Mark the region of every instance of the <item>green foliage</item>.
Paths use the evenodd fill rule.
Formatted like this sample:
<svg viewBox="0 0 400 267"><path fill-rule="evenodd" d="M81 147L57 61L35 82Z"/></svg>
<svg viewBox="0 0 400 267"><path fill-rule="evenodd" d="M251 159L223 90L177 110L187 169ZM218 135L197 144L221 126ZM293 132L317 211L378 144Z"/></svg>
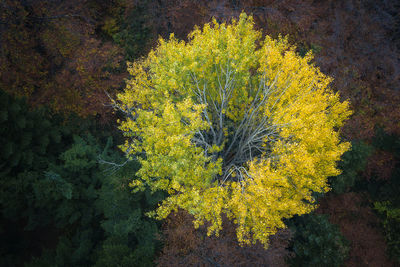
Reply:
<svg viewBox="0 0 400 267"><path fill-rule="evenodd" d="M338 165L342 172L339 176L329 178L332 189L332 191L338 194L341 194L348 191L352 187L354 186L360 172L366 167L367 159L371 154L373 150L372 146L369 145L361 141L353 141L351 150L344 153L341 160Z"/></svg>
<svg viewBox="0 0 400 267"><path fill-rule="evenodd" d="M118 21L114 18L107 20L103 28L103 30L110 34L115 42L119 45L125 49L126 55L127 60L131 61L141 56L146 49L148 43L150 39L151 29L145 24L146 20L146 3L141 3L129 10L125 10L126 16L122 13L119 18Z"/></svg>
<svg viewBox="0 0 400 267"><path fill-rule="evenodd" d="M144 212L148 211L153 208L164 197L160 192L152 194L148 191L132 194L129 183L133 175L139 167L136 162L130 162L103 180L103 184L100 191L99 198L96 203L97 207L104 213L104 220L100 223L104 230L106 237L98 256L96 266L112 266L111 263L120 266L152 266L153 257L160 245L156 238L158 230L158 226L155 221L144 216ZM126 251L129 253L122 253Z"/></svg>
<svg viewBox="0 0 400 267"><path fill-rule="evenodd" d="M30 112L27 105L23 99L14 99L0 89L0 141L2 145L0 149L0 175L12 175L23 170L40 169L46 166L46 162L45 158L54 157L59 150L59 145L61 138L61 133L59 128L53 126L44 110L38 110L34 112Z"/></svg>
<svg viewBox="0 0 400 267"><path fill-rule="evenodd" d="M24 99L13 98L0 89L0 114L2 114L0 122L0 141L2 145L0 149L0 221L4 232L0 233L0 265L9 266L15 265L22 259L21 252L25 253L31 247L35 247L33 238L29 238L29 234L35 234L34 230L37 226L44 227L48 226L52 220L52 214L46 211L47 207L41 204L42 188L44 184L47 191L53 191L66 189L61 180L49 182L44 173L52 163L58 161L58 155L65 147L65 135L60 127L57 118L52 119L45 109L30 111ZM46 184L51 184L50 188Z"/></svg>
<svg viewBox="0 0 400 267"><path fill-rule="evenodd" d="M392 202L386 201L382 202L374 202L374 206L377 211L382 219L382 222L388 248L389 255L400 263L400 206L395 207Z"/></svg>
<svg viewBox="0 0 400 267"><path fill-rule="evenodd" d="M375 135L372 142L374 147L385 151L393 152L397 155L395 156L400 156L400 138L398 135L394 134L390 134L386 133L382 127L377 127L375 130Z"/></svg>
<svg viewBox="0 0 400 267"><path fill-rule="evenodd" d="M373 140L373 146L377 149L392 153L395 158L391 159L395 162L391 175L388 180L381 180L376 173L372 173L372 179L366 184L364 186L370 194L374 202L374 208L378 214L381 221L382 228L388 247L387 251L390 257L400 263L400 164L400 138L398 135L386 133L382 128L377 128L375 136Z"/></svg>
<svg viewBox="0 0 400 267"><path fill-rule="evenodd" d="M367 192L374 205L372 205L381 220L382 231L385 236L387 246L387 250L390 257L400 262L400 231L399 227L400 223L399 219L400 201L400 143L400 139L398 135L386 133L382 128L377 128L372 143L373 148L385 155L388 155L392 157L389 166L382 165L381 158L374 159L378 167L375 167L369 174L370 176L368 180L366 179L358 181L356 185L356 189L362 191ZM383 178L381 177L383 172Z"/></svg>
<svg viewBox="0 0 400 267"><path fill-rule="evenodd" d="M112 240L108 239L103 244L102 250L99 256L95 265L94 266L98 267L119 266L123 267L128 266L135 266L135 262L137 262L135 258L132 254L132 249L126 245L118 241L118 240L114 243Z"/></svg>
<svg viewBox="0 0 400 267"><path fill-rule="evenodd" d="M43 110L30 111L23 99L16 99L8 95L4 92L0 90L0 113L3 114L0 124L0 141L2 145L0 149L0 174L2 178L0 181L0 216L6 219L17 220L24 216L31 211L28 205L34 197L34 188L38 186L39 179L43 176L42 171L49 167L49 163L57 160L57 155L64 147L61 141L63 135L57 123L50 121L50 117Z"/></svg>
<svg viewBox="0 0 400 267"><path fill-rule="evenodd" d="M303 57L307 55L306 54L310 52L310 51L315 55L319 54L321 52L322 48L321 46L311 43L310 45L308 44L304 44L300 46L299 45L298 51L299 49L299 55Z"/></svg>
<svg viewBox="0 0 400 267"><path fill-rule="evenodd" d="M54 251L49 251L40 258L30 262L34 266L48 262L54 265L65 266L86 266L94 264L98 266L109 266L110 262L119 263L123 266L137 266L137 262L143 262L147 267L151 263L158 245L156 238L158 227L154 220L142 217L145 210L153 207L154 203L159 202L161 195L148 195L144 193L132 194L128 186L129 180L135 173L138 167L136 162L129 162L115 172L114 165L99 164L99 159L109 162L116 162L121 160L121 156L111 150L112 143L110 138L104 149L100 149L100 146L93 137L89 135L84 139L74 135L74 142L70 148L60 155L62 164L51 166L51 171L47 172L45 183L51 183L42 187L51 189L41 190L41 204L54 214L54 219L57 226L62 229L68 229L68 233L63 238ZM115 258L116 255L123 255L128 252L126 257Z"/></svg>
<svg viewBox="0 0 400 267"><path fill-rule="evenodd" d="M64 232L55 250L44 253L42 258L33 260L32 264L45 265L47 261L52 266L87 266L93 261L92 254L103 235L100 226L101 214L93 204L98 197L98 190L101 184L102 172L98 165L97 159L99 155L107 152L101 150L99 145L93 137L89 135L84 139L78 136L73 136L73 144L64 152L60 154L58 162L52 162L40 180L33 185L34 191L34 196L31 201L34 206L34 210L28 216L29 221L28 226L31 230L37 228L44 216L48 217L48 222Z"/></svg>
<svg viewBox="0 0 400 267"><path fill-rule="evenodd" d="M1 92L1 114L7 114L0 123L2 134L0 138L3 144L1 155L3 162L0 169L2 176L0 182L0 266L17 266L29 259L32 254L41 255L29 261L28 266L88 266L102 263L110 255L119 255L129 250L130 256L120 262L126 266L137 266L137 262L143 262L143 266L150 266L160 244L155 237L159 226L152 220L142 215L154 207L163 196L157 193L151 194L147 191L133 195L129 187L129 182L138 168L137 162L128 162L122 167L114 168L118 165L100 164L101 160L105 162L120 162L124 160L120 152L115 150L110 133L104 124L101 128L88 120L73 118L68 122L59 122L56 117L51 118L45 111L29 111L23 100L13 98ZM28 162L25 154L33 155ZM18 162L13 165L14 158L19 158ZM89 133L95 132L96 138ZM22 122L15 123L16 118ZM118 254L118 248L123 252Z"/></svg>
<svg viewBox="0 0 400 267"><path fill-rule="evenodd" d="M306 267L319 266L336 267L343 266L344 260L347 258L349 250L349 245L347 240L345 240L337 226L332 224L328 220L327 215L310 214L293 219L290 225L291 230L295 233L291 243L290 248L295 253L295 257L288 259L290 266L302 266Z"/></svg>

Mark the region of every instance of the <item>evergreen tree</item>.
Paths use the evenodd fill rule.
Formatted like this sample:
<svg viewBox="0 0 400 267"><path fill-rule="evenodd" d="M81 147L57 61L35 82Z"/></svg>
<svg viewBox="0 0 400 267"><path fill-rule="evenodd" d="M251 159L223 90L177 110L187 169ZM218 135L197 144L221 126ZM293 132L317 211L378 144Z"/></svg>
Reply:
<svg viewBox="0 0 400 267"><path fill-rule="evenodd" d="M108 267L110 262L120 262L122 266L150 266L159 244L156 238L158 226L154 221L144 216L145 212L153 208L162 196L156 193L144 192L133 194L129 188L129 180L134 176L139 164L133 161L117 165L125 159L113 145L111 134L103 125L101 129L93 121L74 118L62 123L44 111L29 110L23 99L15 99L0 91L1 107L1 140L4 145L1 149L0 211L0 266L13 266L20 265L34 255L28 266L90 266L94 264ZM128 255L117 260L114 255ZM109 165L103 162L117 162Z"/></svg>
<svg viewBox="0 0 400 267"><path fill-rule="evenodd" d="M58 153L63 150L62 139L62 130L52 122L44 109L31 111L24 100L13 98L0 89L0 140L1 144L0 153L0 236L0 262L4 265L15 265L15 261L22 259L16 255L34 245L26 237L24 242L22 229L31 230L37 225L46 226L52 218L36 208L35 191L44 177L43 170L49 167L50 162L56 161ZM28 220L28 225L24 222Z"/></svg>
<svg viewBox="0 0 400 267"><path fill-rule="evenodd" d="M60 156L62 164L51 166L44 183L53 183L42 186L49 190L41 190L41 195L42 204L52 211L56 225L61 229L67 229L55 250L45 252L41 258L34 259L29 265L34 266L45 266L46 264L64 266L89 266L93 264L97 266L114 266L119 264L123 266L151 266L158 242L156 238L158 227L154 221L143 216L144 212L154 207L162 195L156 194L152 195L148 192L132 194L129 188L129 179L133 177L138 167L136 162L126 162L122 167L115 163L109 164L100 164L99 161L110 162L117 162L122 160L121 155L112 150L112 142L110 137L104 149L96 142L95 138L89 135L84 139L74 135L74 144Z"/></svg>
<svg viewBox="0 0 400 267"><path fill-rule="evenodd" d="M359 173L364 170L367 162L368 157L370 156L373 150L373 147L363 142L359 141L353 141L351 150L344 153L341 160L338 165L342 172L339 176L329 178L333 193L339 194L344 193L354 186L357 180Z"/></svg>
<svg viewBox="0 0 400 267"><path fill-rule="evenodd" d="M132 194L129 184L134 174L140 166L135 162L130 162L116 172L109 176L104 177L103 183L97 203L98 209L103 212L105 218L101 224L105 232L106 239L99 254L96 266L110 266L114 265L123 266L151 266L154 255L160 244L157 240L158 224L153 220L143 214L154 208L159 201L163 198L163 194L159 192L153 194L149 190Z"/></svg>
<svg viewBox="0 0 400 267"><path fill-rule="evenodd" d="M334 267L343 266L344 260L347 258L349 250L349 245L347 240L342 235L336 225L331 224L328 220L327 215L311 214L295 218L289 223L291 230L295 233L291 243L290 248L295 254L295 257L289 259L290 266L303 267L321 266Z"/></svg>

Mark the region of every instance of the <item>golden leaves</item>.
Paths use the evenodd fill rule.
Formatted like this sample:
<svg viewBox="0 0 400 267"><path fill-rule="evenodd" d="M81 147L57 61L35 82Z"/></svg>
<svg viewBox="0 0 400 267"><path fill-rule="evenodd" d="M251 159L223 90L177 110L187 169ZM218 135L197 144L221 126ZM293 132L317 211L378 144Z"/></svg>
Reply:
<svg viewBox="0 0 400 267"><path fill-rule="evenodd" d="M328 86L331 81L312 64L312 53L308 54L303 58L296 54L294 48L289 46L286 38L273 39L268 36L261 43L261 34L253 29L253 19L242 14L239 20L229 25L214 22L192 32L187 43L178 40L172 35L169 40L160 40L159 45L145 60L133 63L129 70L133 78L128 81L125 92L117 96L121 105L136 108L130 113L135 119L128 119L120 124L120 129L132 140L125 143L123 150L131 154L138 153L142 166L138 173L141 181L132 183L136 188L146 184L154 190L165 190L170 194L153 215L160 219L165 218L170 212L179 208L185 209L195 217L195 227L209 222L208 234L218 233L222 226L221 217L224 213L237 224L237 237L240 242L246 244L259 241L267 247L269 236L285 226L282 219L309 212L314 208L313 191L319 192L328 191L327 177L339 174L335 164L349 147L349 143L341 143L337 129L351 113L346 102L340 102L338 94L333 94Z"/></svg>

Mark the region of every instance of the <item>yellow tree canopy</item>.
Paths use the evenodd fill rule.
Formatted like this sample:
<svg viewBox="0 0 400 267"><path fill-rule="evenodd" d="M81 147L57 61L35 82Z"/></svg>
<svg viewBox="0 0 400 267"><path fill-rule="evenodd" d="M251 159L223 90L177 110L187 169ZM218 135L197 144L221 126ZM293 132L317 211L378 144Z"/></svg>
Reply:
<svg viewBox="0 0 400 267"><path fill-rule="evenodd" d="M161 220L180 207L196 217L194 223L196 227L208 222L208 234L218 233L222 226L221 215L225 215L236 223L238 240L243 244L259 241L267 247L269 236L285 226L282 219L307 213L316 207L311 193L328 191L327 177L340 174L336 164L342 154L350 148L349 143L340 142L339 129L351 113L346 102L340 102L339 95L332 92L329 86L331 79L323 74L311 62L313 58L311 52L304 57L299 56L285 38L273 39L267 36L263 39L261 33L253 29L253 17L242 14L239 20L229 24L213 22L191 32L188 42L177 40L172 34L169 40L160 40L158 47L143 60L131 64L128 69L131 75L124 92L118 95L116 106L126 114L126 120L119 123L120 127L127 139L122 148L130 158L137 157L141 164L137 179L130 184L137 190L142 190L146 184L153 190L165 190L170 194L152 215Z"/></svg>

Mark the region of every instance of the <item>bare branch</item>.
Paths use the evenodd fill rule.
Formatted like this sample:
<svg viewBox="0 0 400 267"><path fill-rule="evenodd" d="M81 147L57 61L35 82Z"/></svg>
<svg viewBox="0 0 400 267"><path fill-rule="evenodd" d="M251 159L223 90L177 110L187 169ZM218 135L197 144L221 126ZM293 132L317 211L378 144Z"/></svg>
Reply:
<svg viewBox="0 0 400 267"><path fill-rule="evenodd" d="M106 171L111 171L109 172L113 173L117 171L128 163L128 162L132 160L128 158L126 161L121 164L119 164L115 162L107 161L101 158L101 157L99 154L98 161L100 164L105 164L110 166L111 167L105 170Z"/></svg>

